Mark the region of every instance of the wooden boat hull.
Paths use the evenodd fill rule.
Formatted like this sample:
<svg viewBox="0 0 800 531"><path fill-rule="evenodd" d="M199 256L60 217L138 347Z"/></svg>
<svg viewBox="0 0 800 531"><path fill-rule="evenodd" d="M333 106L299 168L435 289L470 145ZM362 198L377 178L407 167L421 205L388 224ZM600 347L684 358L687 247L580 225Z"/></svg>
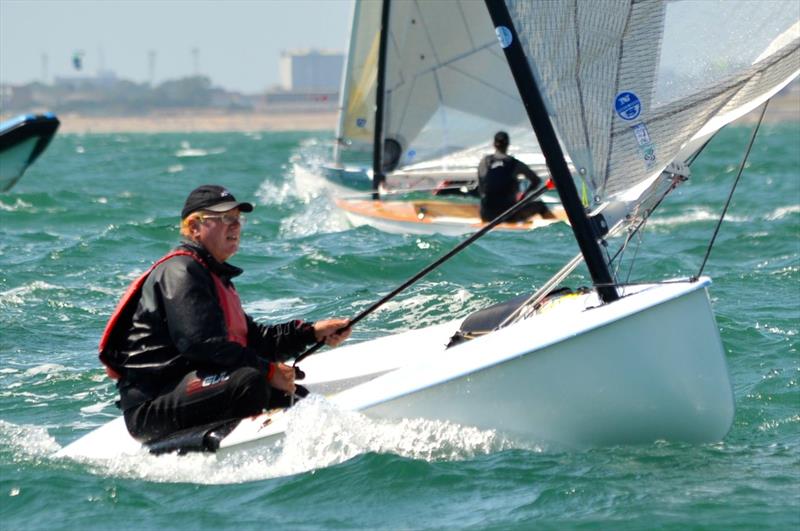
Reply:
<svg viewBox="0 0 800 531"><path fill-rule="evenodd" d="M369 225L386 232L393 233L460 235L477 231L486 224L480 219L479 204L428 200L400 201L379 201L341 198L335 200L337 205L345 214L354 226ZM566 222L567 218L563 209L558 205L550 209L555 215L556 219L543 219L539 215L522 222L512 222L499 224L494 230L510 232L530 231L558 222Z"/></svg>

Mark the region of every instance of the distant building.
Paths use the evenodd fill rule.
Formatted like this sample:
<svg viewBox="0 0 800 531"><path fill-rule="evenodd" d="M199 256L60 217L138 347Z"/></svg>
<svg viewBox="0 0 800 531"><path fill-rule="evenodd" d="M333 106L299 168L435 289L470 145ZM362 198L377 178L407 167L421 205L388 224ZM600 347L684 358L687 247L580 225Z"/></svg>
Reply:
<svg viewBox="0 0 800 531"><path fill-rule="evenodd" d="M344 62L344 54L339 52L311 50L282 51L279 64L280 74L280 86L272 90L268 90L264 96L266 110L278 112L305 111L328 111L335 110L338 104L340 86Z"/></svg>
<svg viewBox="0 0 800 531"><path fill-rule="evenodd" d="M340 85L345 56L339 52L311 50L282 51L279 64L280 71L281 87L284 91L293 92L338 91Z"/></svg>

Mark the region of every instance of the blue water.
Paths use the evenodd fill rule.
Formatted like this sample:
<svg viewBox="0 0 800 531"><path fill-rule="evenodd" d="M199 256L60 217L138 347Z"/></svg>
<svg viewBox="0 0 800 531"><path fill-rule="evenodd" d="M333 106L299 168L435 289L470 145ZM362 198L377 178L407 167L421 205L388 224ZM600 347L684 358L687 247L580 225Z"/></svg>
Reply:
<svg viewBox="0 0 800 531"><path fill-rule="evenodd" d="M710 291L727 354L737 407L734 425L724 441L702 446L668 442L573 451L534 444L519 446L492 432L415 419L389 423L338 410L319 399L299 407L283 446L262 453L221 458L199 455L125 458L111 462L76 462L51 457L55 451L117 415L115 390L98 365L95 349L105 321L127 284L178 240L177 219L186 192L207 181L226 184L240 198L255 201L240 252L232 261L247 271L236 284L250 314L267 321L353 315L461 241L457 237L389 235L367 227L351 228L324 192L296 187L293 163L311 164L325 155L330 133L60 135L11 192L0 195L0 528L5 529L539 529L587 528L630 529L797 529L800 525L800 363L798 348L800 313L800 123L763 126L705 271L715 279ZM354 342L444 321L538 287L578 251L568 227L559 224L530 234L489 234L364 321L354 332ZM642 236L631 280L650 280L697 273L751 129L740 125L721 132L693 167L693 178L670 196ZM573 287L587 284L589 275L581 268L567 282Z"/></svg>

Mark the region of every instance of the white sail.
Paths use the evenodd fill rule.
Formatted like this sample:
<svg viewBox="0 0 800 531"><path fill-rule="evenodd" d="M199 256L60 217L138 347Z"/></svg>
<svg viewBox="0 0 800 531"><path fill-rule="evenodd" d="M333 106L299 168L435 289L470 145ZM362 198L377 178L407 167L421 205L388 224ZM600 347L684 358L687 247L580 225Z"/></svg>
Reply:
<svg viewBox="0 0 800 531"><path fill-rule="evenodd" d="M590 190L592 206L615 199L661 173L679 155L687 158L699 145L690 141L702 131L706 137L742 113L736 110L750 109L792 79L800 68L800 34L796 1L736 0L606 0L599 10L595 2L572 0L541 2L530 0L507 0L508 9L559 137L576 168L578 176Z"/></svg>
<svg viewBox="0 0 800 531"><path fill-rule="evenodd" d="M374 117L379 41L378 27L380 23L382 2L377 1L358 1L354 3L348 55L343 74L335 159L339 162L342 153L350 151L361 152L371 152L374 135Z"/></svg>
<svg viewBox="0 0 800 531"><path fill-rule="evenodd" d="M466 0L456 0L445 2L391 2L389 47L387 52L385 138L398 141L402 149L401 166L439 157L467 147L486 144L496 131L525 123L526 116L507 63L499 47L484 3Z"/></svg>
<svg viewBox="0 0 800 531"><path fill-rule="evenodd" d="M512 138L512 150L517 157L535 164L541 162L537 143L527 124L527 118L507 63L497 42L487 9L482 1L454 0L423 2L410 0L390 2L383 137L399 144L399 159L390 166L399 170L424 168L424 172L461 168L473 175L481 156L492 150L491 139L497 130L519 131ZM380 17L384 2L373 0L356 0L349 52L346 66L338 136L339 161L369 163L373 146Z"/></svg>

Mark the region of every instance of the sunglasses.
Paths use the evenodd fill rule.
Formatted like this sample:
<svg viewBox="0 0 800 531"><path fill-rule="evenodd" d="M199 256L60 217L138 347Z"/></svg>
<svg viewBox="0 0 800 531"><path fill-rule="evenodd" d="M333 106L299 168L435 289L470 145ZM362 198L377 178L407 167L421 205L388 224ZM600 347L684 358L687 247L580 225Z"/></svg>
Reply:
<svg viewBox="0 0 800 531"><path fill-rule="evenodd" d="M246 221L245 215L237 215L225 213L223 214L201 214L199 217L201 221L205 221L207 219L219 219L222 223L226 225L230 225L236 223L244 225Z"/></svg>

